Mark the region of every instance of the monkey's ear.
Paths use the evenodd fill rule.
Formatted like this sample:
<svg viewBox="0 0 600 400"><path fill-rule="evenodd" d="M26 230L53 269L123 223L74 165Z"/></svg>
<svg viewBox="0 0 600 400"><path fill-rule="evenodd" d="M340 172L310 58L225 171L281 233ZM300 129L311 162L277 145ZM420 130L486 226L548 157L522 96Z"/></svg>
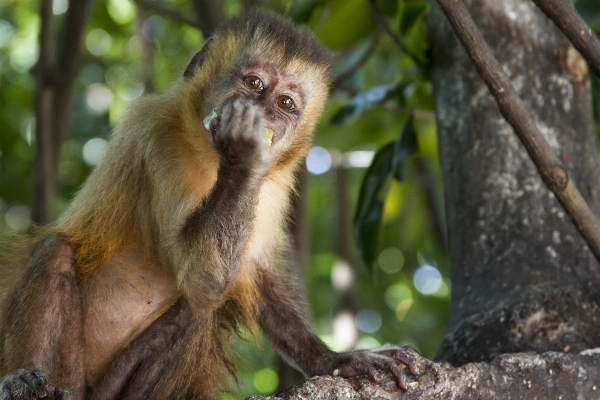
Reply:
<svg viewBox="0 0 600 400"><path fill-rule="evenodd" d="M208 38L205 42L200 50L195 54L190 62L186 68L183 75L185 80L190 80L194 75L196 71L202 64L204 57L208 51L210 42L211 42L212 38Z"/></svg>

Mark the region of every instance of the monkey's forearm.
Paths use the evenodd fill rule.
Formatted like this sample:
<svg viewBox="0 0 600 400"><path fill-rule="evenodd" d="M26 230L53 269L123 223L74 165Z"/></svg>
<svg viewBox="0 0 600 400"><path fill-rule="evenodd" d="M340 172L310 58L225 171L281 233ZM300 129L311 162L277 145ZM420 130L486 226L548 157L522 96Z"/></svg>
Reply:
<svg viewBox="0 0 600 400"><path fill-rule="evenodd" d="M379 369L392 372L400 388L406 389L408 384L407 375L397 366L398 362L408 366L410 373L414 375L419 375L419 369L415 360L417 353L409 347L401 347L387 346L379 349L337 353L329 349L316 335L301 312L300 300L292 288L288 287L278 279L274 279L273 274L268 271L264 271L259 276L259 288L263 302L261 306L260 323L267 335L280 351L290 358L309 376L320 375L336 375L347 377L363 374L367 375L374 381L380 381Z"/></svg>
<svg viewBox="0 0 600 400"><path fill-rule="evenodd" d="M213 145L222 156L216 184L211 193L186 219L180 232L180 243L184 244L180 254L175 255L178 281L183 292L188 297L193 308L197 310L216 309L228 285L235 279L240 267L243 253L254 219L261 184L270 165L271 157L269 145L264 138L264 123L258 114L255 106L234 101L224 106L220 125L213 138Z"/></svg>
<svg viewBox="0 0 600 400"><path fill-rule="evenodd" d="M334 370L330 367L337 353L329 349L314 333L308 321L301 312L301 296L295 292L295 288L277 279L268 271L262 271L259 276L258 284L262 300L260 318L260 323L265 333L276 347L290 359L309 376L325 374L331 374Z"/></svg>
<svg viewBox="0 0 600 400"><path fill-rule="evenodd" d="M210 196L188 216L180 233L182 241L188 246L190 253L207 256L229 271L237 271L254 216L255 208L259 191L260 180L253 176L251 172L246 169L222 165L219 171L217 182ZM212 253L205 254L207 249Z"/></svg>

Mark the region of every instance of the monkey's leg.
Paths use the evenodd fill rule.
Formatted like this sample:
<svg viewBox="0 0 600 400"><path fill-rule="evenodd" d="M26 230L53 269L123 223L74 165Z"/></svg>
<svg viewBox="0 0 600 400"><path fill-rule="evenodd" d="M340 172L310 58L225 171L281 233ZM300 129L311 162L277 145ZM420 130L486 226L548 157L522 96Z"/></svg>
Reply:
<svg viewBox="0 0 600 400"><path fill-rule="evenodd" d="M75 398L83 398L85 387L83 367L83 326L80 294L73 259L73 249L61 234L55 233L42 240L35 248L24 275L16 288L9 297L2 318L2 367L9 372L0 383L0 398L5 399L31 399L42 398L53 399L72 398L62 390L69 390Z"/></svg>
<svg viewBox="0 0 600 400"><path fill-rule="evenodd" d="M170 249L173 260L173 266L177 271L177 280L182 292L198 315L203 315L214 312L220 306L223 295L229 285L236 277L240 267L242 256L253 222L261 183L271 164L270 146L264 138L265 126L258 105L251 102L231 100L223 107L221 120L213 138L213 144L221 156L217 180L211 194L189 214L177 233L176 250Z"/></svg>
<svg viewBox="0 0 600 400"><path fill-rule="evenodd" d="M399 386L403 389L407 388L407 377L397 364L399 362L407 366L413 375L419 375L419 370L415 360L416 352L409 347L385 347L368 351L360 351L341 353L332 352L316 335L303 314L303 297L299 291L291 285L287 284L287 280L276 277L272 271L266 270L261 270L258 282L262 302L260 312L260 323L266 334L279 350L292 360L309 376L322 375L338 375L344 377L364 374L369 376L373 381L377 382L381 379L377 369L387 370L393 374Z"/></svg>
<svg viewBox="0 0 600 400"><path fill-rule="evenodd" d="M214 353L223 350L211 340L212 326L207 326L210 322L201 323L195 318L187 301L181 298L169 310L155 321L126 348L122 350L112 362L99 383L89 394L89 399L95 400L106 399L150 399L195 398L200 394L209 397L217 390L215 377L210 374L224 355Z"/></svg>

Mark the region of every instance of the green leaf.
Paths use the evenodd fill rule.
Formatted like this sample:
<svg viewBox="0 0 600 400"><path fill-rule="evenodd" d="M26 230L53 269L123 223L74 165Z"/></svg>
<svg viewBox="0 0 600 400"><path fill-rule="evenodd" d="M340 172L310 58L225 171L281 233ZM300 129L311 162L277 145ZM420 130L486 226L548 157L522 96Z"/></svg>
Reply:
<svg viewBox="0 0 600 400"><path fill-rule="evenodd" d="M359 114L364 111L379 105L393 97L407 84L405 83L401 82L399 83L379 85L360 92L345 106L336 113L332 119L332 123L338 124L342 124L346 123Z"/></svg>
<svg viewBox="0 0 600 400"><path fill-rule="evenodd" d="M400 181L404 178L410 156L417 151L416 132L414 127L412 111L410 112L403 126L400 137L392 142L385 145L376 153L372 163L368 169L362 184L354 224L354 236L366 264L371 268L379 252L381 224L383 217L384 205L389 189L392 178Z"/></svg>
<svg viewBox="0 0 600 400"><path fill-rule="evenodd" d="M385 195L389 189L390 175L393 153L393 142L379 149L375 156L371 165L368 169L362 184L359 199L357 212L354 223L354 231L355 239L367 266L371 267L376 258L379 245L380 228L383 215Z"/></svg>
<svg viewBox="0 0 600 400"><path fill-rule="evenodd" d="M407 169L410 156L418 151L418 148L416 136L416 131L414 127L414 121L413 114L411 111L407 117L402 129L401 136L393 142L394 147L392 157L392 171L396 180L401 181L403 180Z"/></svg>
<svg viewBox="0 0 600 400"><path fill-rule="evenodd" d="M317 25L315 31L318 38L327 46L331 48L341 48L353 45L366 38L375 30L376 25L371 17L365 0L331 0L323 10L321 23Z"/></svg>
<svg viewBox="0 0 600 400"><path fill-rule="evenodd" d="M313 0L296 0L292 5L289 11L289 15L293 21L299 24L303 24L309 21L314 9L317 5L317 1Z"/></svg>
<svg viewBox="0 0 600 400"><path fill-rule="evenodd" d="M398 9L398 0L376 0L376 6L378 11L384 15L388 16L389 17L393 17L395 16Z"/></svg>
<svg viewBox="0 0 600 400"><path fill-rule="evenodd" d="M401 36L405 36L412 28L416 24L418 20L426 14L429 9L429 5L422 1L404 1L401 8L400 29Z"/></svg>

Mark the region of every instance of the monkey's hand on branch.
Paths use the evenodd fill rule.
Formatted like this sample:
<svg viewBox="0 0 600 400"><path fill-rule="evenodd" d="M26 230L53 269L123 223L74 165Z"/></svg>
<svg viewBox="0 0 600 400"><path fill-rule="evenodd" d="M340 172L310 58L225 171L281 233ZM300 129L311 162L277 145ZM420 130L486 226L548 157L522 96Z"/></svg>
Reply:
<svg viewBox="0 0 600 400"><path fill-rule="evenodd" d="M382 379L377 369L388 371L393 375L397 383L400 388L406 390L408 386L408 379L405 371L399 367L398 363L403 364L412 375L418 376L420 371L416 361L418 354L415 350L407 346L398 347L394 346L384 346L379 348L368 350L343 353L338 354L333 363L333 369L330 373L336 376L340 376L346 378L358 375L366 375L373 381L377 383Z"/></svg>
<svg viewBox="0 0 600 400"><path fill-rule="evenodd" d="M43 371L36 367L31 368L17 370L10 374L5 376L0 383L0 399L5 400L28 400L32 399L61 400L73 399L72 395L68 392L56 387L51 384Z"/></svg>
<svg viewBox="0 0 600 400"><path fill-rule="evenodd" d="M263 176L270 168L272 158L269 141L264 139L267 130L260 106L252 102L235 100L225 104L222 109L220 121L217 122L218 126L213 135L213 145L220 153L229 166L248 168Z"/></svg>

